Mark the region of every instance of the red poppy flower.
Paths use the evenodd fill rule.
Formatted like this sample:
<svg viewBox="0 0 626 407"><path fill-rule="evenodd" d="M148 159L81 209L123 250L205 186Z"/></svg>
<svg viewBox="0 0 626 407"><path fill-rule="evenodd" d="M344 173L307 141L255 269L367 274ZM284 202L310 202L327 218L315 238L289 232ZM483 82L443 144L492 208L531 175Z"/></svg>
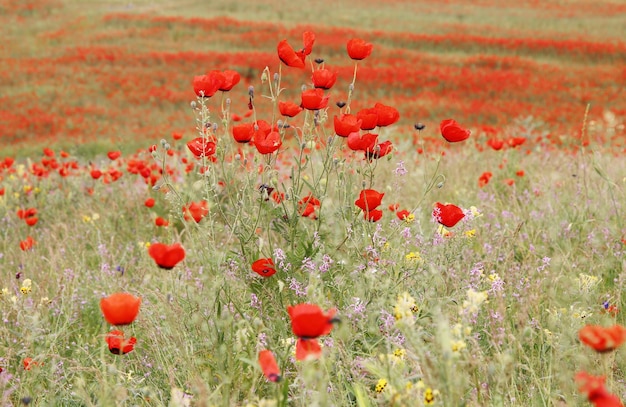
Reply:
<svg viewBox="0 0 626 407"><path fill-rule="evenodd" d="M455 120L451 119L445 119L440 124L440 130L442 135L446 141L451 142L459 142L465 140L470 136L471 132L468 130L462 128Z"/></svg>
<svg viewBox="0 0 626 407"><path fill-rule="evenodd" d="M169 226L169 221L161 217L157 217L156 219L155 217L155 225L159 227L165 227Z"/></svg>
<svg viewBox="0 0 626 407"><path fill-rule="evenodd" d="M301 99L301 107L308 110L319 110L327 107L329 100L329 96L324 94L324 89L309 89L302 92Z"/></svg>
<svg viewBox="0 0 626 407"><path fill-rule="evenodd" d="M100 306L104 317L111 325L126 325L130 324L134 321L138 314L141 302L141 298L128 293L115 293L100 300Z"/></svg>
<svg viewBox="0 0 626 407"><path fill-rule="evenodd" d="M303 34L303 45L304 47L302 51L305 55L310 55L312 51L312 48L314 44L315 40L316 37L314 33L309 31L305 31Z"/></svg>
<svg viewBox="0 0 626 407"><path fill-rule="evenodd" d="M265 377L270 381L274 382L278 382L281 380L280 371L274 356L270 350L263 350L259 352L258 359L259 364L262 370Z"/></svg>
<svg viewBox="0 0 626 407"><path fill-rule="evenodd" d="M385 142L377 144L372 151L366 151L366 158L370 159L378 159L388 154L393 150L393 146L390 140Z"/></svg>
<svg viewBox="0 0 626 407"><path fill-rule="evenodd" d="M378 116L377 111L373 108L366 108L368 109L363 109L357 112L357 118L362 121L360 126L361 130L370 130L374 129L377 125L378 120Z"/></svg>
<svg viewBox="0 0 626 407"><path fill-rule="evenodd" d="M321 202L310 193L305 197L298 201L298 210L299 214L303 217L308 217L312 219L317 219L315 211L320 208Z"/></svg>
<svg viewBox="0 0 626 407"><path fill-rule="evenodd" d="M367 58L371 53L373 49L373 44L367 42L361 39L356 38L348 41L347 46L347 51L350 58L354 60L361 60Z"/></svg>
<svg viewBox="0 0 626 407"><path fill-rule="evenodd" d="M212 71L204 75L198 76L194 76L193 85L194 91L198 97L210 97L214 95L223 85L226 80L225 76L221 72L217 71Z"/></svg>
<svg viewBox="0 0 626 407"><path fill-rule="evenodd" d="M321 347L317 339L310 339L298 338L296 344L296 359L300 361L305 360L313 360L321 358L322 351Z"/></svg>
<svg viewBox="0 0 626 407"><path fill-rule="evenodd" d="M107 153L108 158L113 161L114 160L115 160L121 156L121 152L119 151L111 151Z"/></svg>
<svg viewBox="0 0 626 407"><path fill-rule="evenodd" d="M344 137L348 137L350 133L359 132L361 125L362 121L355 116L350 114L342 114L339 116L334 116L334 127L335 133L339 136Z"/></svg>
<svg viewBox="0 0 626 407"><path fill-rule="evenodd" d="M269 277L275 274L276 272L272 258L263 258L259 259L252 263L252 270L258 274L264 277Z"/></svg>
<svg viewBox="0 0 626 407"><path fill-rule="evenodd" d="M20 248L22 251L26 251L32 249L32 248L35 244L35 240L30 236L26 236L28 237L24 240L20 241Z"/></svg>
<svg viewBox="0 0 626 407"><path fill-rule="evenodd" d="M379 127L383 127L388 126L395 123L399 120L400 115L397 109L380 103L376 103L373 109L376 111L377 117L377 121L376 125Z"/></svg>
<svg viewBox="0 0 626 407"><path fill-rule="evenodd" d="M619 398L615 395L609 393L605 387L605 376L594 376L587 373L588 372L581 371L576 374L575 379L580 392L586 395L587 399L597 407L624 407Z"/></svg>
<svg viewBox="0 0 626 407"><path fill-rule="evenodd" d="M465 217L463 210L459 207L450 203L445 205L437 202L433 211L433 216L437 221L439 223L447 227L452 227L456 225L459 221Z"/></svg>
<svg viewBox="0 0 626 407"><path fill-rule="evenodd" d="M407 210L401 210L397 212L396 211L396 215L400 220L404 220L408 218L411 213Z"/></svg>
<svg viewBox="0 0 626 407"><path fill-rule="evenodd" d="M326 69L318 69L313 72L312 77L312 81L315 88L328 89L332 88L335 83L337 79L337 73Z"/></svg>
<svg viewBox="0 0 626 407"><path fill-rule="evenodd" d="M305 56L304 50L296 52L287 42L287 40L283 40L278 44L277 49L278 55L280 60L286 65L290 67L299 68L305 68Z"/></svg>
<svg viewBox="0 0 626 407"><path fill-rule="evenodd" d="M33 216L34 217L29 217L25 219L25 223L29 226L33 226L38 222L38 218Z"/></svg>
<svg viewBox="0 0 626 407"><path fill-rule="evenodd" d="M302 107L292 102L284 102L280 101L278 105L279 105L279 110L281 114L282 115L288 117L294 117L300 113L303 109Z"/></svg>
<svg viewBox="0 0 626 407"><path fill-rule="evenodd" d="M382 211L377 209L372 209L374 210L364 211L364 219L369 221L371 222L375 222L379 221L382 217L383 216L383 212Z"/></svg>
<svg viewBox="0 0 626 407"><path fill-rule="evenodd" d="M32 367L37 366L43 366L44 364L43 362L39 362L33 361L33 359L31 357L27 357L23 359L23 364L24 370L31 370Z"/></svg>
<svg viewBox="0 0 626 407"><path fill-rule="evenodd" d="M364 211L370 211L375 209L382 203L382 199L384 196L384 194L372 189L365 189L360 192L359 197L355 202L355 205Z"/></svg>
<svg viewBox="0 0 626 407"><path fill-rule="evenodd" d="M27 219L30 217L35 217L37 213L37 209L35 208L29 208L25 210L21 209L20 209L16 212L17 216L21 219Z"/></svg>
<svg viewBox="0 0 626 407"><path fill-rule="evenodd" d="M497 151L503 148L504 144L504 142L505 141L493 138L487 141L487 145L490 146L493 150Z"/></svg>
<svg viewBox="0 0 626 407"><path fill-rule="evenodd" d="M118 330L113 330L106 334L105 341L107 342L110 352L117 355L122 355L131 352L134 348L135 343L136 345L136 338L132 337L126 340L123 332Z"/></svg>
<svg viewBox="0 0 626 407"><path fill-rule="evenodd" d="M507 142L510 147L514 148L521 145L525 143L526 139L527 138L521 137L511 137L513 138L509 138Z"/></svg>
<svg viewBox="0 0 626 407"><path fill-rule="evenodd" d="M233 138L240 143L249 143L252 138L254 134L254 123L244 123L236 126L233 126L232 130L233 134Z"/></svg>
<svg viewBox="0 0 626 407"><path fill-rule="evenodd" d="M378 134L368 133L362 135L357 132L348 134L347 141L348 146L351 150L358 151L373 152L377 142Z"/></svg>
<svg viewBox="0 0 626 407"><path fill-rule="evenodd" d="M153 198L148 198L144 203L145 206L149 208L150 208L154 207L155 203L155 199Z"/></svg>
<svg viewBox="0 0 626 407"><path fill-rule="evenodd" d="M224 92L229 91L239 82L241 77L239 73L233 70L226 70L220 73L224 76L224 81L218 89L219 90Z"/></svg>
<svg viewBox="0 0 626 407"><path fill-rule="evenodd" d="M287 309L291 319L292 331L297 337L304 339L313 339L330 333L333 327L333 320L336 310L334 309L329 310L325 315L318 305L304 303L293 306L289 306Z"/></svg>
<svg viewBox="0 0 626 407"><path fill-rule="evenodd" d="M186 143L188 148L193 154L197 158L207 157L214 154L216 150L216 144L212 141L205 137L198 137Z"/></svg>
<svg viewBox="0 0 626 407"><path fill-rule="evenodd" d="M185 250L178 242L171 245L168 245L160 243L155 243L150 245L149 250L149 254L154 260L158 267L169 270L174 268L177 264L185 258Z"/></svg>
<svg viewBox="0 0 626 407"><path fill-rule="evenodd" d="M490 179L491 178L493 174L491 172L487 171L486 170L479 178L478 183L481 188L488 184Z"/></svg>
<svg viewBox="0 0 626 407"><path fill-rule="evenodd" d="M183 207L182 209L185 221L188 221L192 219L197 223L201 221L209 212L208 202L203 200L199 202L192 202L188 205Z"/></svg>
<svg viewBox="0 0 626 407"><path fill-rule="evenodd" d="M606 352L614 350L626 341L626 328L620 325L615 325L607 328L600 326L592 325L588 325L579 330L579 339L585 344L598 352Z"/></svg>
<svg viewBox="0 0 626 407"><path fill-rule="evenodd" d="M262 154L269 154L273 153L277 150L282 146L282 142L280 134L276 131L272 131L267 134L257 131L254 138L254 144L258 152Z"/></svg>

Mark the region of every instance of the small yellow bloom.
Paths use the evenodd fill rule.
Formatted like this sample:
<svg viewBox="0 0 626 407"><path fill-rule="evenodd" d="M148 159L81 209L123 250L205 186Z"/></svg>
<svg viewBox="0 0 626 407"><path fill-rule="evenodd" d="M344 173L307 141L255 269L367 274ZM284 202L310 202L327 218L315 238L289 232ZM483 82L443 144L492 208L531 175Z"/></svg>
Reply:
<svg viewBox="0 0 626 407"><path fill-rule="evenodd" d="M438 234L444 237L448 237L452 235L452 232L451 232L442 225L439 225L438 230L437 229Z"/></svg>
<svg viewBox="0 0 626 407"><path fill-rule="evenodd" d="M32 281L29 279L25 279L22 284L22 286L20 289L20 290L23 294L27 294L31 292L32 288Z"/></svg>
<svg viewBox="0 0 626 407"><path fill-rule="evenodd" d="M467 238L471 238L475 236L476 234L476 230L474 229L466 231L464 233Z"/></svg>
<svg viewBox="0 0 626 407"><path fill-rule="evenodd" d="M420 310L416 303L414 298L406 292L402 293L404 294L399 295L395 306L394 307L394 316L397 321L402 320L410 325L414 323L414 315L412 315Z"/></svg>
<svg viewBox="0 0 626 407"><path fill-rule="evenodd" d="M406 354L406 350L404 349L399 348L395 350L394 349L393 354L394 356L400 358L404 358L404 357Z"/></svg>
<svg viewBox="0 0 626 407"><path fill-rule="evenodd" d="M91 222L92 218L87 215L83 215L82 218L83 222L87 223Z"/></svg>
<svg viewBox="0 0 626 407"><path fill-rule="evenodd" d="M475 219L476 218L483 216L483 215L475 206L471 206L470 209L470 211Z"/></svg>
<svg viewBox="0 0 626 407"><path fill-rule="evenodd" d="M381 378L377 383L375 389L376 392L378 393L382 393L386 387L388 382L385 379Z"/></svg>
<svg viewBox="0 0 626 407"><path fill-rule="evenodd" d="M500 280L500 277L498 273L493 273L488 276L488 277L491 282L494 282Z"/></svg>
<svg viewBox="0 0 626 407"><path fill-rule="evenodd" d="M408 261L417 262L422 262L423 260L419 252L411 252L405 255L405 259Z"/></svg>
<svg viewBox="0 0 626 407"><path fill-rule="evenodd" d="M434 404L435 400L435 393L431 388L427 388L424 392L424 404L426 405L430 405Z"/></svg>
<svg viewBox="0 0 626 407"><path fill-rule="evenodd" d="M406 223L412 223L415 219L415 215L412 213L411 213L403 218Z"/></svg>

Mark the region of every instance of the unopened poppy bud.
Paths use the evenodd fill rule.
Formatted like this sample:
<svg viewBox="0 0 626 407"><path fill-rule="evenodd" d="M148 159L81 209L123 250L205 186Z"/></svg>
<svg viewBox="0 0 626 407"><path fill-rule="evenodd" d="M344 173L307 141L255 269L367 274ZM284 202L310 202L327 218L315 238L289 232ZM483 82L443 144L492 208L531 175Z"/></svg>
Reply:
<svg viewBox="0 0 626 407"><path fill-rule="evenodd" d="M227 106L230 106L231 102L231 99L230 98L226 98L225 102Z"/></svg>
<svg viewBox="0 0 626 407"><path fill-rule="evenodd" d="M195 101L191 101L190 103L190 107L193 109L195 109L197 105L197 102Z"/></svg>
<svg viewBox="0 0 626 407"><path fill-rule="evenodd" d="M306 85L302 85L301 88L302 92L306 91L307 90L307 86Z"/></svg>
<svg viewBox="0 0 626 407"><path fill-rule="evenodd" d="M158 185L156 185L151 188L155 191L159 191L161 187Z"/></svg>
<svg viewBox="0 0 626 407"><path fill-rule="evenodd" d="M424 130L426 126L422 123L419 122L414 124L414 128L419 131Z"/></svg>
<svg viewBox="0 0 626 407"><path fill-rule="evenodd" d="M320 64L324 62L324 59L320 58L316 58L314 61L318 64Z"/></svg>
<svg viewBox="0 0 626 407"><path fill-rule="evenodd" d="M274 82L278 82L280 77L278 73L274 73L273 77L274 81Z"/></svg>
<svg viewBox="0 0 626 407"><path fill-rule="evenodd" d="M334 139L334 137L333 136L329 136L327 140L327 144L329 147L332 143Z"/></svg>
<svg viewBox="0 0 626 407"><path fill-rule="evenodd" d="M167 142L165 139L161 139L160 142L161 146L164 147Z"/></svg>
<svg viewBox="0 0 626 407"><path fill-rule="evenodd" d="M444 186L444 182L442 182L444 181L440 182L435 186L440 189L441 188Z"/></svg>
<svg viewBox="0 0 626 407"><path fill-rule="evenodd" d="M278 128L283 128L283 122L282 120L278 120L277 123L276 122Z"/></svg>
<svg viewBox="0 0 626 407"><path fill-rule="evenodd" d="M337 101L339 102L336 102L337 107L342 108L345 106L346 106L346 102L342 101Z"/></svg>
<svg viewBox="0 0 626 407"><path fill-rule="evenodd" d="M239 161L241 158L240 154L236 154L234 158L235 158L236 161Z"/></svg>
<svg viewBox="0 0 626 407"><path fill-rule="evenodd" d="M268 79L266 71L263 71L261 78L261 82L263 83L267 82Z"/></svg>
<svg viewBox="0 0 626 407"><path fill-rule="evenodd" d="M248 93L251 98L255 97L254 96L254 88L253 86L249 86L248 89Z"/></svg>
<svg viewBox="0 0 626 407"><path fill-rule="evenodd" d="M349 90L350 92L354 91L354 84L351 83L349 86Z"/></svg>
<svg viewBox="0 0 626 407"><path fill-rule="evenodd" d="M163 148L167 151L168 149L169 151L171 147L169 143L165 143L163 146Z"/></svg>
<svg viewBox="0 0 626 407"><path fill-rule="evenodd" d="M218 127L218 123L216 122L212 124L212 127L213 131L217 131Z"/></svg>

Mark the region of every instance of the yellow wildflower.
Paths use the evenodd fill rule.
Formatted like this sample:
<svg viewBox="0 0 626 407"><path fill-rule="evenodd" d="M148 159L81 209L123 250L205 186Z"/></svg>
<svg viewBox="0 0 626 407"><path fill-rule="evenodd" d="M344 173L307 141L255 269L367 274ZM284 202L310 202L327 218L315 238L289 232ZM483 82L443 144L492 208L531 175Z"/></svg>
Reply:
<svg viewBox="0 0 626 407"><path fill-rule="evenodd" d="M386 379L380 378L375 387L375 391L378 393L382 393L385 389L388 383Z"/></svg>

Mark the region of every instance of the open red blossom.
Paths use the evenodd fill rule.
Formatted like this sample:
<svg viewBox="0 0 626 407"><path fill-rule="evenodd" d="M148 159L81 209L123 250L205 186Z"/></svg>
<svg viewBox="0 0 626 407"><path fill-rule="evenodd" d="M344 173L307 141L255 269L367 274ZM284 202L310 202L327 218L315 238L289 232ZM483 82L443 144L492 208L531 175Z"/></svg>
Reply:
<svg viewBox="0 0 626 407"><path fill-rule="evenodd" d="M207 157L213 155L216 151L216 144L212 141L207 138L203 137L197 137L187 143L187 147L194 155L197 158Z"/></svg>
<svg viewBox="0 0 626 407"><path fill-rule="evenodd" d="M468 130L462 128L455 120L451 119L445 119L440 124L440 130L442 135L446 141L451 142L459 142L465 140L470 136L471 132Z"/></svg>
<svg viewBox="0 0 626 407"><path fill-rule="evenodd" d="M103 174L101 170L97 169L92 169L90 172L91 177L96 180L100 178Z"/></svg>
<svg viewBox="0 0 626 407"><path fill-rule="evenodd" d="M337 73L324 68L320 69L314 71L312 75L312 81L315 88L328 89L332 88L335 83L337 79Z"/></svg>
<svg viewBox="0 0 626 407"><path fill-rule="evenodd" d="M296 360L302 361L305 360L315 360L320 358L322 353L321 347L317 339L310 339L298 338L296 344Z"/></svg>
<svg viewBox="0 0 626 407"><path fill-rule="evenodd" d="M113 161L114 160L115 160L121 156L121 152L119 151L111 151L107 153L108 158Z"/></svg>
<svg viewBox="0 0 626 407"><path fill-rule="evenodd" d="M148 198L144 203L145 206L149 208L150 208L154 207L155 203L155 199L153 198Z"/></svg>
<svg viewBox="0 0 626 407"><path fill-rule="evenodd" d="M36 216L37 212L37 208L30 208L26 209L20 209L16 212L17 216L21 219L28 219L28 218Z"/></svg>
<svg viewBox="0 0 626 407"><path fill-rule="evenodd" d="M384 193L381 193L373 189L365 189L360 192L359 197L355 202L355 205L364 211L371 211L377 208L382 202L382 198L384 197Z"/></svg>
<svg viewBox="0 0 626 407"><path fill-rule="evenodd" d="M364 216L364 219L369 221L371 222L375 222L379 221L382 217L383 216L383 212L382 211L377 209L372 209L374 210L365 211L363 212Z"/></svg>
<svg viewBox="0 0 626 407"><path fill-rule="evenodd" d="M244 123L234 126L233 126L232 130L233 134L233 138L240 143L249 143L252 138L254 134L254 123Z"/></svg>
<svg viewBox="0 0 626 407"><path fill-rule="evenodd" d="M302 52L306 55L310 55L312 51L312 48L314 44L316 37L314 33L310 31L307 31L303 32L303 46Z"/></svg>
<svg viewBox="0 0 626 407"><path fill-rule="evenodd" d="M351 150L358 151L373 152L377 142L378 134L368 133L362 135L358 132L348 134L347 141L348 146Z"/></svg>
<svg viewBox="0 0 626 407"><path fill-rule="evenodd" d="M276 131L272 131L266 134L263 133L265 132L255 131L254 144L258 152L262 154L270 154L275 152L282 146L282 142L281 138L280 133Z"/></svg>
<svg viewBox="0 0 626 407"><path fill-rule="evenodd" d="M608 352L614 350L626 341L626 328L620 325L615 325L606 328L601 326L593 325L588 325L579 330L579 339L585 344L598 352Z"/></svg>
<svg viewBox="0 0 626 407"><path fill-rule="evenodd" d="M499 139L493 138L492 138L487 141L487 145L493 149L493 150L497 151L503 148L504 145L504 141Z"/></svg>
<svg viewBox="0 0 626 407"><path fill-rule="evenodd" d="M292 332L298 337L304 339L313 339L330 333L333 327L334 317L336 310L334 309L329 310L325 315L319 306L312 304L305 303L293 306L289 306L287 310L291 320Z"/></svg>
<svg viewBox="0 0 626 407"><path fill-rule="evenodd" d="M350 114L342 114L339 116L334 116L334 128L335 132L338 136L345 137L349 137L350 133L359 132L361 125L362 121L355 116Z"/></svg>
<svg viewBox="0 0 626 407"><path fill-rule="evenodd" d="M20 249L23 251L27 251L32 249L35 244L35 240L30 236L26 236L28 237L24 240L20 241Z"/></svg>
<svg viewBox="0 0 626 407"><path fill-rule="evenodd" d="M33 216L34 217L29 217L24 219L26 224L29 226L33 226L38 222L38 218Z"/></svg>
<svg viewBox="0 0 626 407"><path fill-rule="evenodd" d="M491 172L487 171L485 172L483 172L479 178L478 183L481 188L488 184L490 182L489 181L493 175Z"/></svg>
<svg viewBox="0 0 626 407"><path fill-rule="evenodd" d="M194 76L193 83L194 92L200 97L210 97L214 95L224 84L226 80L225 76L219 71L212 71L204 75L198 76Z"/></svg>
<svg viewBox="0 0 626 407"><path fill-rule="evenodd" d="M373 108L368 108L360 110L357 114L357 118L361 121L360 129L365 131L374 129L377 125L378 120L378 116L377 111Z"/></svg>
<svg viewBox="0 0 626 407"><path fill-rule="evenodd" d="M510 147L514 148L518 146L520 146L525 143L526 139L525 137L513 137L508 139L507 143Z"/></svg>
<svg viewBox="0 0 626 407"><path fill-rule="evenodd" d="M22 363L23 363L24 370L31 370L32 367L39 366L43 366L44 364L43 362L39 362L35 361L30 357L25 357L27 358L24 358Z"/></svg>
<svg viewBox="0 0 626 407"><path fill-rule="evenodd" d="M575 379L579 389L579 392L583 393L591 403L593 403L595 407L624 407L624 405L616 395L609 393L604 384L605 380L605 376L594 376L587 373L588 372L581 371L576 374Z"/></svg>
<svg viewBox="0 0 626 407"><path fill-rule="evenodd" d="M321 202L310 193L305 197L298 201L298 210L299 214L303 217L307 217L313 219L317 219L316 210L320 208Z"/></svg>
<svg viewBox="0 0 626 407"><path fill-rule="evenodd" d="M304 50L296 52L287 42L287 40L284 40L278 43L277 49L278 55L280 60L286 65L290 67L299 68L305 68L305 56Z"/></svg>
<svg viewBox="0 0 626 407"><path fill-rule="evenodd" d="M192 202L188 205L183 207L182 209L185 221L188 221L192 219L197 223L201 221L209 212L208 202L203 200L198 202Z"/></svg>
<svg viewBox="0 0 626 407"><path fill-rule="evenodd" d="M367 58L371 53L373 49L373 44L367 42L362 39L356 38L349 40L347 44L347 51L350 58L354 60L361 60Z"/></svg>
<svg viewBox="0 0 626 407"><path fill-rule="evenodd" d="M376 103L373 109L377 112L377 121L376 125L379 127L383 127L388 126L395 123L399 120L400 115L397 109L380 103Z"/></svg>
<svg viewBox="0 0 626 407"><path fill-rule="evenodd" d="M119 330L113 330L106 334L105 341L107 342L110 352L117 355L122 355L131 352L134 348L135 343L136 345L136 339L137 338L133 337L126 339L123 332Z"/></svg>
<svg viewBox="0 0 626 407"><path fill-rule="evenodd" d="M437 202L433 211L433 216L438 222L446 227L452 227L456 225L459 221L465 217L463 210L459 207L455 205L451 204L444 204Z"/></svg>
<svg viewBox="0 0 626 407"><path fill-rule="evenodd" d="M220 73L224 76L224 80L219 89L219 90L224 92L229 91L237 84L239 83L241 77L239 73L233 70L226 70Z"/></svg>
<svg viewBox="0 0 626 407"><path fill-rule="evenodd" d="M278 105L281 115L288 117L294 117L300 113L303 109L302 107L292 102L286 102L280 101Z"/></svg>
<svg viewBox="0 0 626 407"><path fill-rule="evenodd" d="M162 243L155 243L150 245L149 250L149 254L154 260L158 267L165 269L172 269L181 261L185 258L185 250L178 242L171 245L167 245Z"/></svg>
<svg viewBox="0 0 626 407"><path fill-rule="evenodd" d="M329 100L329 96L324 94L324 89L309 89L302 92L301 99L301 107L308 110L319 110L327 107Z"/></svg>
<svg viewBox="0 0 626 407"><path fill-rule="evenodd" d="M259 364L262 370L265 377L270 381L275 382L281 381L280 370L273 354L270 350L266 349L259 352L258 359Z"/></svg>
<svg viewBox="0 0 626 407"><path fill-rule="evenodd" d="M131 324L134 321L138 314L141 302L141 298L128 293L115 293L100 300L100 307L104 317L110 324L119 326Z"/></svg>
<svg viewBox="0 0 626 407"><path fill-rule="evenodd" d="M366 158L370 159L378 159L388 154L393 150L393 146L390 140L385 142L377 144L372 151L365 151Z"/></svg>
<svg viewBox="0 0 626 407"><path fill-rule="evenodd" d="M259 259L252 263L252 270L258 274L264 277L269 277L275 274L276 272L272 258L263 258Z"/></svg>
<svg viewBox="0 0 626 407"><path fill-rule="evenodd" d="M165 227L169 226L169 221L161 217L157 217L156 219L155 217L155 225L158 227Z"/></svg>
<svg viewBox="0 0 626 407"><path fill-rule="evenodd" d="M401 220L406 220L409 216L411 213L407 210L401 210L397 212L396 211L396 216Z"/></svg>

